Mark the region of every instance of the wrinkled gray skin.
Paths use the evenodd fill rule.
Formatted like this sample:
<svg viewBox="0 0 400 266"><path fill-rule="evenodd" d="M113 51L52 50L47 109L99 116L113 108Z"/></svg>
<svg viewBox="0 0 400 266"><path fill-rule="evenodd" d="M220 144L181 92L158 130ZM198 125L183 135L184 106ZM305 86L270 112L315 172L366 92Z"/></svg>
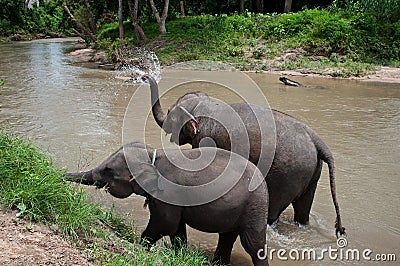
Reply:
<svg viewBox="0 0 400 266"><path fill-rule="evenodd" d="M150 221L141 236L143 244L148 246L153 244L163 236L169 236L176 248L187 242L186 235L186 224L198 230L213 233L219 233L219 240L213 261L229 264L231 252L235 240L239 236L244 249L251 255L254 265L268 265L268 261L259 259L257 255L258 250L264 248L266 241L266 229L268 205L268 191L265 180L255 189L250 192L248 187L253 174L263 181L263 176L256 166L240 156L233 157L235 169L224 169L230 159L230 152L221 149L208 147L197 149L184 150L183 154L190 159L199 158L201 152L216 150L216 156L208 166L198 171L185 171L176 166L166 157L166 152L170 156L175 156L180 150L157 150L154 165L150 163L154 150L140 143L131 143L123 146L97 167L87 172L66 174L66 180L81 183L87 185L94 185L100 188L105 187L112 196L119 198L126 198L133 193L146 197L150 212ZM227 174L237 178L238 182L223 196L211 202L195 206L182 206L172 205L152 196L172 192L167 188L160 188L159 179L160 175L177 184L188 186L194 186L212 181L225 170L228 170ZM236 170L244 168L243 175L239 176L241 172ZM231 180L231 177L224 180Z"/></svg>
<svg viewBox="0 0 400 266"><path fill-rule="evenodd" d="M272 114L275 122L276 132L276 144L275 155L270 169L266 176L270 196L268 216L268 224L273 224L291 203L294 209L294 221L300 224L308 224L310 211L318 181L320 177L323 162L328 163L331 193L336 212L336 218L335 227L337 236L345 234L345 230L342 226L338 203L336 197L334 158L328 147L310 127L290 116L272 109ZM197 114L212 114L216 112L220 112L221 104L210 98L204 92L190 92L179 98L169 109L167 115L163 112L159 100L158 84L150 75L142 77L149 82L151 91L152 113L157 123L166 133L171 134L171 140L179 145L190 144L194 148L199 147L201 139L209 137L214 140L216 147L231 151L231 144L228 131L235 131L234 127L226 129L221 123L204 115L200 116ZM260 158L260 151L261 147L269 149L261 140L260 126L253 112L257 112L257 117L268 116L270 111L262 107L245 103L225 105L226 108L232 108L240 117L244 121L250 143L250 152L248 157L244 151L237 152L247 158L256 165L260 166L267 162L268 158ZM180 107L185 107L186 113ZM207 146L207 143L202 143L202 146ZM273 137L268 135L267 139Z"/></svg>

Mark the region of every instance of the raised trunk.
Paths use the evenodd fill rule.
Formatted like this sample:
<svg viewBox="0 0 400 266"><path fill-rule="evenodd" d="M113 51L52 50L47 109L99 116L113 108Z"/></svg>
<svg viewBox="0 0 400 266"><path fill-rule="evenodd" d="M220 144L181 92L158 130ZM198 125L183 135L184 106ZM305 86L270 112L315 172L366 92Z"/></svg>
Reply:
<svg viewBox="0 0 400 266"><path fill-rule="evenodd" d="M151 100L153 117L159 126L162 127L166 117L161 107L159 99L159 94L158 85L155 79L149 75L147 75L143 77L146 78L149 82L151 93Z"/></svg>

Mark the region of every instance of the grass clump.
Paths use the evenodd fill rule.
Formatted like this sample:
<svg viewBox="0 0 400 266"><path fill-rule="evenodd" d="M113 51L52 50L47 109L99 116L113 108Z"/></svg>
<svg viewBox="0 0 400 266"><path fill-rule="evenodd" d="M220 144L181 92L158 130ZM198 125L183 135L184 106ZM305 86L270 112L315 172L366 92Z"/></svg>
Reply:
<svg viewBox="0 0 400 266"><path fill-rule="evenodd" d="M43 153L33 146L27 141L8 133L0 132L0 203L4 206L18 211L17 216L48 224L56 223L63 233L75 237L78 230L89 231L89 227L95 220L99 218L99 211L98 207L88 204L86 200L86 195L84 191L75 189L62 179L63 175L63 171L56 169L50 159Z"/></svg>
<svg viewBox="0 0 400 266"><path fill-rule="evenodd" d="M117 255L112 258L106 263L103 265L112 266L133 266L152 265L173 266L178 265L182 266L205 265L211 265L207 258L196 249L192 247L184 247L180 250L176 250L172 249L165 245L162 245L151 251L151 257L149 254L143 247L139 246L135 249L135 252L121 255Z"/></svg>

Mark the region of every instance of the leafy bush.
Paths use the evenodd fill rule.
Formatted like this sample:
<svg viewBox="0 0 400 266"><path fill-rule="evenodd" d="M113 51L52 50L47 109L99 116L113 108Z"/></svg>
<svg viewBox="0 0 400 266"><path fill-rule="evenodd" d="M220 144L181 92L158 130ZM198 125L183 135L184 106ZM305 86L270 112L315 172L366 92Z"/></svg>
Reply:
<svg viewBox="0 0 400 266"><path fill-rule="evenodd" d="M21 0L14 1L0 0L0 4L2 8L0 12L0 35L6 36L17 32L40 33L60 32L59 33L67 32L70 27L69 23L69 19L65 14L62 5L62 0L44 1L40 1L40 5L38 8L35 4L32 9L25 9L25 1Z"/></svg>
<svg viewBox="0 0 400 266"><path fill-rule="evenodd" d="M332 7L336 9L340 9L347 13L356 14L362 13L371 16L375 17L378 21L383 22L389 22L389 23L398 21L400 17L400 1L396 0L338 0L334 0Z"/></svg>
<svg viewBox="0 0 400 266"><path fill-rule="evenodd" d="M217 60L234 63L244 62L250 57L256 60L261 60L279 55L288 50L299 50L307 52L303 56L323 56L333 63L343 58L354 62L396 65L400 57L400 21L380 20L379 16L372 15L367 12L350 12L349 9L339 8L334 6L328 9L306 9L296 13L282 14L254 14L247 12L242 15L212 15L206 14L190 17L183 17L167 21L168 34L159 38L157 25L153 23L144 23L143 28L149 38L148 49L156 49L161 63L170 64L176 62L190 60ZM118 27L116 23L104 27L99 36L100 41L108 38L111 42L118 37ZM134 36L133 33L124 36Z"/></svg>

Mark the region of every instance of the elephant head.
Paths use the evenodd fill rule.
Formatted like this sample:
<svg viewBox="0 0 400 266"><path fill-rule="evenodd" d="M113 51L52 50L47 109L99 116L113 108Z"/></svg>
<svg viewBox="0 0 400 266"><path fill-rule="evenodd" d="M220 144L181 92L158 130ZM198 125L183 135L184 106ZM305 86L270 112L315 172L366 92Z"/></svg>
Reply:
<svg viewBox="0 0 400 266"><path fill-rule="evenodd" d="M190 92L180 97L168 110L166 116L162 108L159 99L159 91L157 82L151 75L146 75L142 78L148 80L150 86L151 92L152 113L156 122L167 134L171 134L171 142L174 142L179 145L190 144L192 139L194 138L199 131L198 120L194 115L194 111L199 104L203 101L208 101L209 99L207 94L203 92Z"/></svg>
<svg viewBox="0 0 400 266"><path fill-rule="evenodd" d="M106 187L108 192L113 196L119 198L124 198L128 197L133 193L147 197L148 193L158 189L158 174L153 165L151 164L149 154L151 151L146 148L144 144L138 143L131 143L125 145L106 159L106 160L97 167L89 171L77 173L68 173L64 176L67 181L71 181L87 185L93 185L99 188Z"/></svg>

